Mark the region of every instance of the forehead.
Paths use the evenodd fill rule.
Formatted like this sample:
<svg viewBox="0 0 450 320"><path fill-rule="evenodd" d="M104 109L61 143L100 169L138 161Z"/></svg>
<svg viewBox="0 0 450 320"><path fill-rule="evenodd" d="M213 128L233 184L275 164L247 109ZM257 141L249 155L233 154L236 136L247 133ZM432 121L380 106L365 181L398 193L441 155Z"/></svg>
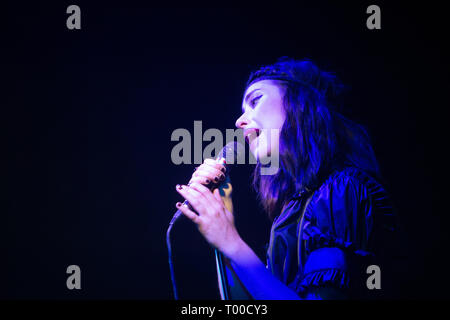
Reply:
<svg viewBox="0 0 450 320"><path fill-rule="evenodd" d="M247 88L244 94L243 100L242 103L242 108L241 108L244 113L245 109L245 104L247 104L251 101L248 100L253 96L253 93L263 92L264 93L272 96L275 95L280 95L280 89L275 80L262 80L254 83Z"/></svg>
<svg viewBox="0 0 450 320"><path fill-rule="evenodd" d="M271 80L262 80L254 83L247 88L244 95L244 99L251 93L255 90L259 89L267 91L278 91L278 86L275 81Z"/></svg>

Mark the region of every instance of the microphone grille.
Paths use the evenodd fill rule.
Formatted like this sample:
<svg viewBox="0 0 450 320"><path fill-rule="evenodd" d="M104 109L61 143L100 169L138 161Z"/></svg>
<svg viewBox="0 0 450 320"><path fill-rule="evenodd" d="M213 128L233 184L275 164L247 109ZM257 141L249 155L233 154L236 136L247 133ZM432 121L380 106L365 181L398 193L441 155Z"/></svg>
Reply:
<svg viewBox="0 0 450 320"><path fill-rule="evenodd" d="M244 147L241 143L234 141L227 143L223 149L222 150L220 157L225 159L228 165L229 164L234 164L238 162L237 160L242 158L241 157L245 155L245 149Z"/></svg>

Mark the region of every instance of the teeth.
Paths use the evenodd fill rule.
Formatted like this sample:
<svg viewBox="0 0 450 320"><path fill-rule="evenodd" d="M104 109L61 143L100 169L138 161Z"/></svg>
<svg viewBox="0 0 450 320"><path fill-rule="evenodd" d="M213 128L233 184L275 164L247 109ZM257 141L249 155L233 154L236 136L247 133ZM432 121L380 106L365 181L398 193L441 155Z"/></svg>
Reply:
<svg viewBox="0 0 450 320"><path fill-rule="evenodd" d="M245 140L249 143L251 138L257 138L260 134L260 130L258 129L250 129L246 135L245 136Z"/></svg>

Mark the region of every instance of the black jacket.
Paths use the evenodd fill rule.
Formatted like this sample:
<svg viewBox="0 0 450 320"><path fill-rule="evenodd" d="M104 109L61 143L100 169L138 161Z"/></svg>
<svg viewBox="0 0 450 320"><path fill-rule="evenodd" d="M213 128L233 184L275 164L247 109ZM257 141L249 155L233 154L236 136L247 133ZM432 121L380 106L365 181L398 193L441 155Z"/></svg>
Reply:
<svg viewBox="0 0 450 320"><path fill-rule="evenodd" d="M389 271L389 262L393 253L390 249L395 248L396 230L395 214L388 195L382 185L369 175L353 167L346 167L335 171L313 192L299 194L293 197L273 223L267 257L267 268L280 280L298 293L301 297L311 299L318 298L333 299L348 298L389 297L388 288L393 279L387 278ZM376 265L381 272L383 286L379 289L368 289L367 280L374 271L367 267Z"/></svg>

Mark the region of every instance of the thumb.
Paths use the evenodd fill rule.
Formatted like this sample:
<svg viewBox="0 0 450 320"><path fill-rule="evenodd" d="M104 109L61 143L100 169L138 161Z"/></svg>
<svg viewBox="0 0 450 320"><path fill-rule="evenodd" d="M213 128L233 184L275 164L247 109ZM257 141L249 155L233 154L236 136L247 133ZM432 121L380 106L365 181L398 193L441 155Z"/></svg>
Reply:
<svg viewBox="0 0 450 320"><path fill-rule="evenodd" d="M223 202L223 200L220 194L219 188L218 190L217 188L213 190L213 195L218 201Z"/></svg>

